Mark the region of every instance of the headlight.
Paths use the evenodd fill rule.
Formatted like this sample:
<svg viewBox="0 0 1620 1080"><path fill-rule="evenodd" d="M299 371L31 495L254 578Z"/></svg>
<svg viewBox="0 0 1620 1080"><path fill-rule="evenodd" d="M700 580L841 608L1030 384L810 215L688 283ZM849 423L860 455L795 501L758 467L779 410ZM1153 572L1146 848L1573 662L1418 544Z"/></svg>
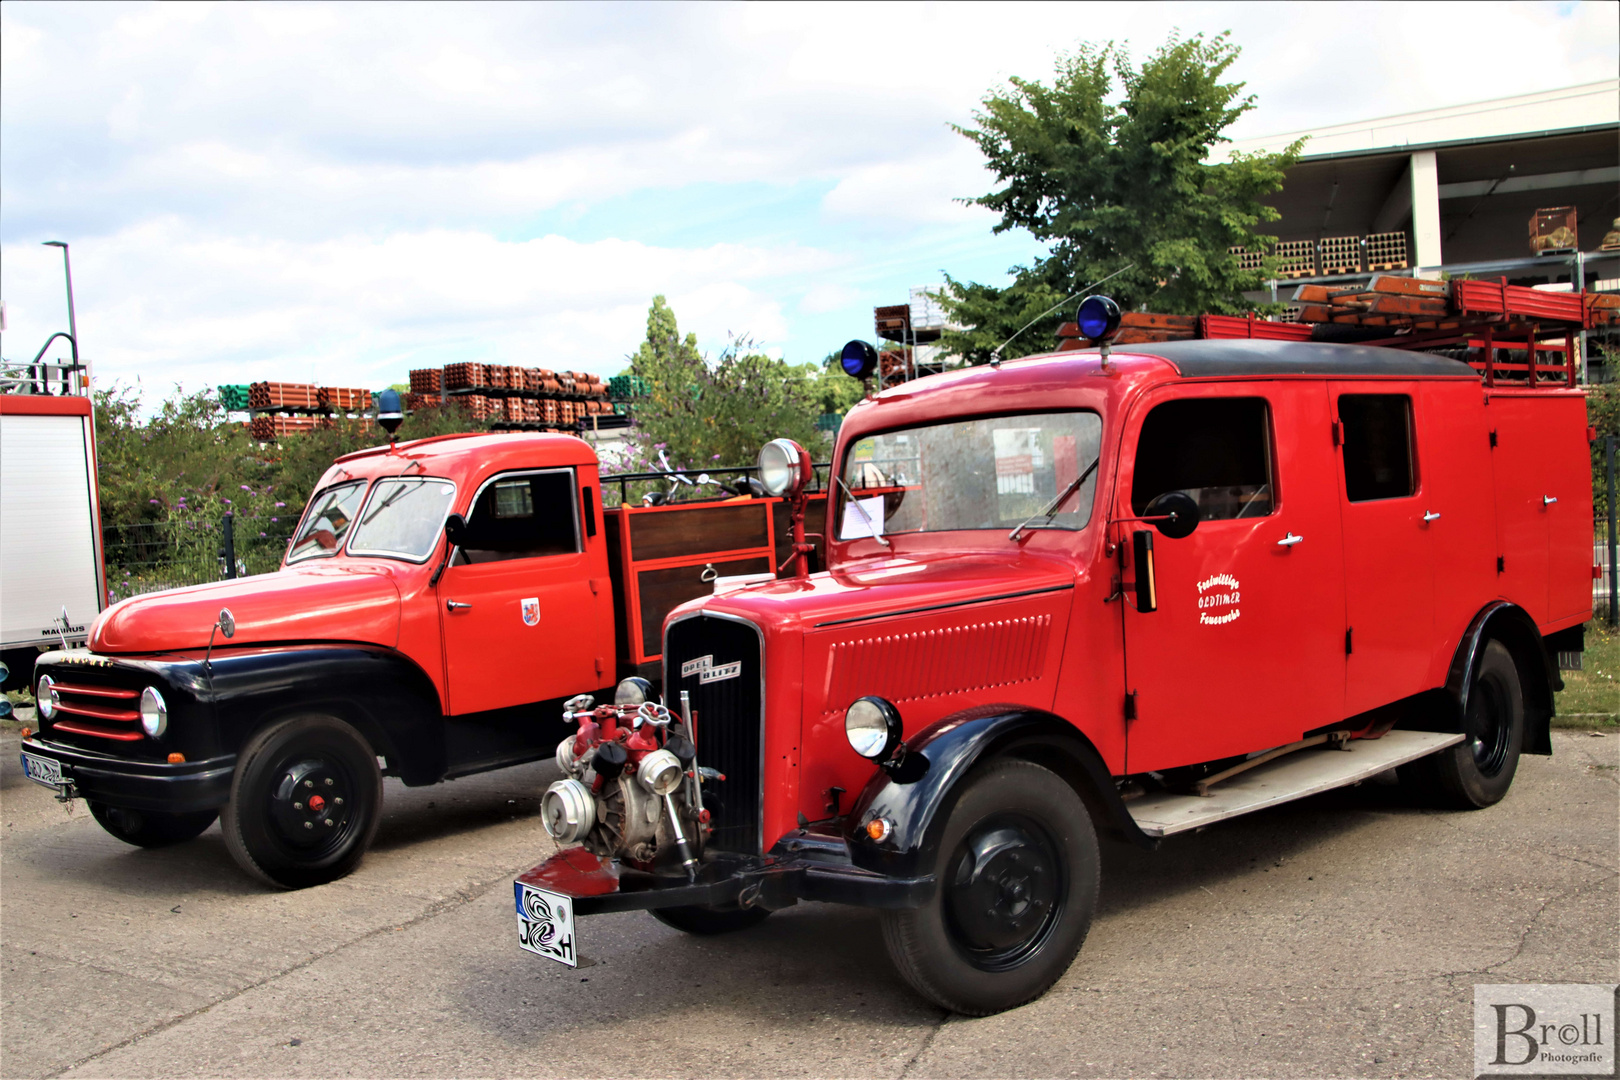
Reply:
<svg viewBox="0 0 1620 1080"><path fill-rule="evenodd" d="M682 781L684 774L680 761L669 750L659 749L647 754L638 765L637 774L643 785L654 794L661 797L673 793L679 786Z"/></svg>
<svg viewBox="0 0 1620 1080"><path fill-rule="evenodd" d="M761 450L757 461L761 482L769 496L776 497L787 497L796 493L803 483L806 464L805 450L790 439L776 439L766 444Z"/></svg>
<svg viewBox="0 0 1620 1080"><path fill-rule="evenodd" d="M852 747L860 756L874 760L886 758L900 741L903 733L901 718L895 706L879 696L861 697L847 709L845 718L846 734Z"/></svg>
<svg viewBox="0 0 1620 1080"><path fill-rule="evenodd" d="M143 690L140 701L140 711L142 728L148 736L155 738L162 736L167 728L167 707L160 693L153 687L149 686Z"/></svg>
<svg viewBox="0 0 1620 1080"><path fill-rule="evenodd" d="M36 704L36 710L40 718L48 721L54 718L58 702L53 681L49 675L41 675L38 680L35 696Z"/></svg>
<svg viewBox="0 0 1620 1080"><path fill-rule="evenodd" d="M652 686L648 680L639 677L631 676L621 681L616 688L615 697L615 704L622 705L639 705L651 699L652 695Z"/></svg>

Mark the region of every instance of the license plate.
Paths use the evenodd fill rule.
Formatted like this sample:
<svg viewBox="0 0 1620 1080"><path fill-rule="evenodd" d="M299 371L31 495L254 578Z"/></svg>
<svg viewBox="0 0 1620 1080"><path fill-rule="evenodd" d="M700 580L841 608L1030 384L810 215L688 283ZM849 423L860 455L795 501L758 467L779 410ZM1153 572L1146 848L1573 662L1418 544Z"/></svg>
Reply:
<svg viewBox="0 0 1620 1080"><path fill-rule="evenodd" d="M27 752L21 752L21 759L24 775L38 783L60 791L65 782L58 761L37 756Z"/></svg>
<svg viewBox="0 0 1620 1080"><path fill-rule="evenodd" d="M572 968L578 966L578 959L572 899L567 897L518 882L515 886L517 911L519 923L519 944L522 949L556 961Z"/></svg>

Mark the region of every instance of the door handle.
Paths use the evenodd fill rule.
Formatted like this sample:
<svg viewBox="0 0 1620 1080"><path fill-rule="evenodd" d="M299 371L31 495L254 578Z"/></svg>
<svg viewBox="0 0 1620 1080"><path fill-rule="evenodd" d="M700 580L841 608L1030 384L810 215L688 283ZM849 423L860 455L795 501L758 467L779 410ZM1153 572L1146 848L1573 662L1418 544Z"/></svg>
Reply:
<svg viewBox="0 0 1620 1080"><path fill-rule="evenodd" d="M1287 547L1291 547L1301 542L1305 538L1294 534L1290 531L1285 537L1277 542L1277 546Z"/></svg>
<svg viewBox="0 0 1620 1080"><path fill-rule="evenodd" d="M446 600L446 606L447 610L454 612L458 610L471 610L472 606L471 604L459 602L452 600Z"/></svg>
<svg viewBox="0 0 1620 1080"><path fill-rule="evenodd" d="M1543 495L1543 503L1544 507L1558 502L1557 497Z"/></svg>
<svg viewBox="0 0 1620 1080"><path fill-rule="evenodd" d="M1441 514L1437 512L1425 512L1422 519L1426 524L1434 521L1440 519Z"/></svg>

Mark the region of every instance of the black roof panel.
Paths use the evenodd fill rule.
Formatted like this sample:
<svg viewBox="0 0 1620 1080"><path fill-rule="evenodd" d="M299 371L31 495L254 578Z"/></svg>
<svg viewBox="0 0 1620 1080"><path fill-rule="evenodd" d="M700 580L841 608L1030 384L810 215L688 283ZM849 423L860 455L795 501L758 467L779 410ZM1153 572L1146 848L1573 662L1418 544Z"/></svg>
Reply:
<svg viewBox="0 0 1620 1080"><path fill-rule="evenodd" d="M1295 375L1346 376L1375 375L1405 377L1436 376L1478 376L1478 372L1463 361L1418 352L1351 344L1239 339L1204 339L1117 347L1116 351L1161 357L1174 365L1184 377Z"/></svg>

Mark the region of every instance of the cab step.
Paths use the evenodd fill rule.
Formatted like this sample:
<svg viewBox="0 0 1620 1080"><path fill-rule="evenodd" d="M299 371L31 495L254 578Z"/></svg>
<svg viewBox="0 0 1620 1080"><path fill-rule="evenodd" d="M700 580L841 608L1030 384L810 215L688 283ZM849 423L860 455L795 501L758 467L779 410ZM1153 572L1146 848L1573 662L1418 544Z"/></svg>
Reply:
<svg viewBox="0 0 1620 1080"><path fill-rule="evenodd" d="M1409 731L1391 731L1377 739L1351 740L1344 749L1313 748L1264 764L1224 782L1205 796L1160 792L1126 804L1141 831L1152 837L1169 836L1354 783L1461 742L1464 735Z"/></svg>

